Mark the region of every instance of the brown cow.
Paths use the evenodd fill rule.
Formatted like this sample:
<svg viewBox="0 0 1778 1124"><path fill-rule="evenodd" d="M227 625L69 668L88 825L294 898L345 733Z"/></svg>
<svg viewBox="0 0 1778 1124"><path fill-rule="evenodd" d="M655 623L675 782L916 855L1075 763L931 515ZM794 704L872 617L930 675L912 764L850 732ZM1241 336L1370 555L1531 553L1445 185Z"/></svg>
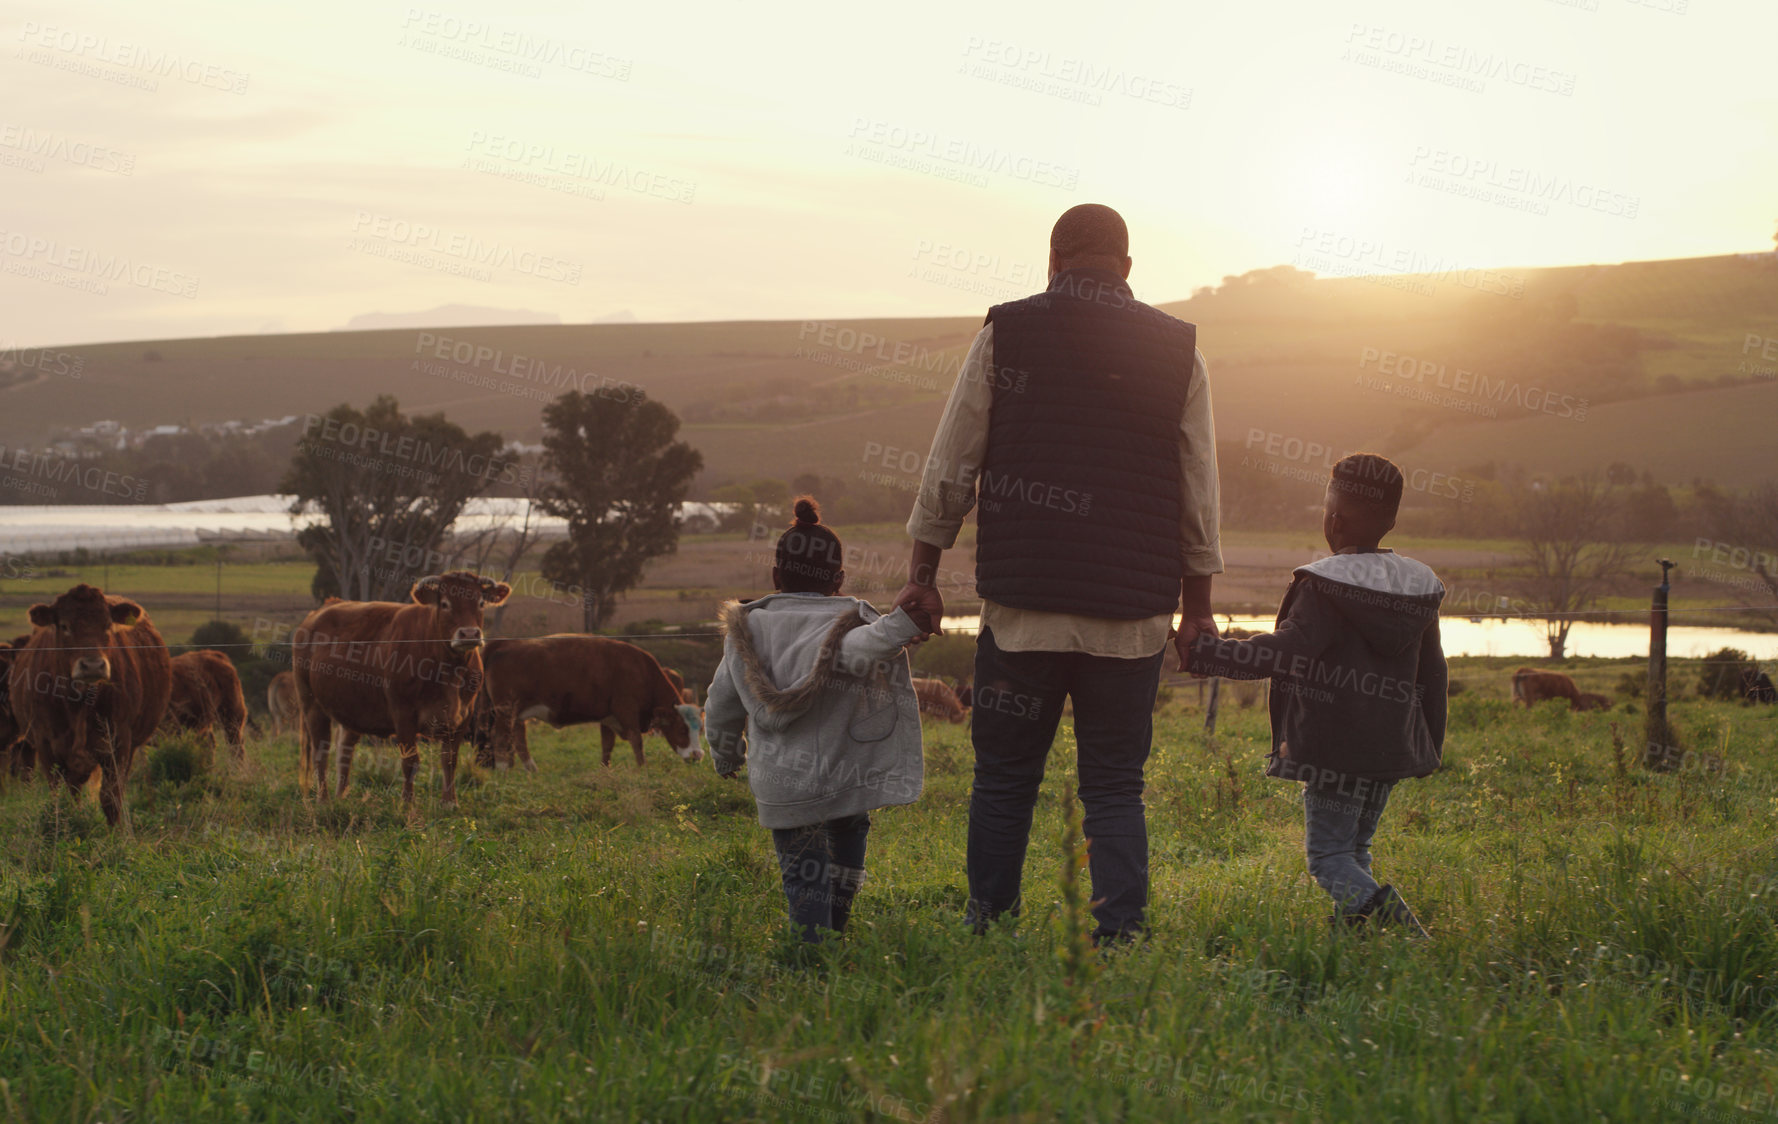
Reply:
<svg viewBox="0 0 1778 1124"><path fill-rule="evenodd" d="M967 711L972 710L973 696L972 680L967 679L960 685L954 689L954 693L960 705Z"/></svg>
<svg viewBox="0 0 1778 1124"><path fill-rule="evenodd" d="M952 689L940 680L928 678L914 678L912 682L918 701L920 712L940 718L955 724L965 721L966 713Z"/></svg>
<svg viewBox="0 0 1778 1124"><path fill-rule="evenodd" d="M690 704L695 706L697 702L695 690L686 686L682 676L676 669L663 667L663 671L680 696L684 703Z"/></svg>
<svg viewBox="0 0 1778 1124"><path fill-rule="evenodd" d="M163 640L140 605L82 583L50 603L31 606L30 619L36 627L26 648L15 656L9 691L15 717L44 767L57 766L71 791L79 792L97 768L103 772L99 799L107 820L115 826L124 813L123 792L137 749L152 737L167 708L171 687L171 661Z"/></svg>
<svg viewBox="0 0 1778 1124"><path fill-rule="evenodd" d="M393 736L402 754L403 804L411 807L420 736L440 740L444 805L455 805L457 750L482 678L483 606L503 603L511 587L464 571L420 578L411 589L412 603L328 601L308 615L293 635L293 666L302 715L300 776L313 775L319 798L326 799L328 749L336 723L339 727L339 795L349 790L352 749L360 735Z"/></svg>
<svg viewBox="0 0 1778 1124"><path fill-rule="evenodd" d="M274 736L281 735L286 729L299 729L300 715L300 706L294 674L290 671L281 671L272 678L267 689L267 707L273 727Z"/></svg>
<svg viewBox="0 0 1778 1124"><path fill-rule="evenodd" d="M700 761L704 753L689 724L696 711L653 655L629 643L604 637L566 634L530 639L495 639L486 646L488 736L496 768L508 766L516 752L525 769L535 770L523 732L526 719L539 718L556 728L594 722L601 723L602 764L609 765L617 735L630 742L637 765L644 763L642 734L656 728L685 761Z"/></svg>
<svg viewBox="0 0 1778 1124"><path fill-rule="evenodd" d="M244 757L243 737L247 716L247 709L239 677L231 660L221 651L203 649L183 653L171 659L172 689L164 723L167 728L185 730L206 738L214 745L213 727L220 722L235 760Z"/></svg>
<svg viewBox="0 0 1778 1124"><path fill-rule="evenodd" d="M35 772L36 754L31 744L19 737L20 729L12 710L9 687L12 662L30 640L29 633L14 638L10 643L0 641L0 776L9 775L14 778L29 781Z"/></svg>
<svg viewBox="0 0 1778 1124"><path fill-rule="evenodd" d="M28 743L19 743L19 727L14 717L9 696L9 686L12 661L16 653L13 644L0 642L0 777L9 776L21 779L29 778L34 761L34 753L27 761Z"/></svg>
<svg viewBox="0 0 1778 1124"><path fill-rule="evenodd" d="M1549 699L1562 698L1569 702L1571 709L1580 710L1589 708L1583 703L1581 693L1570 676L1559 672L1543 671L1522 667L1515 672L1512 681L1512 696L1514 701L1529 708Z"/></svg>
<svg viewBox="0 0 1778 1124"><path fill-rule="evenodd" d="M1595 710L1608 711L1612 709L1613 703L1609 697L1601 694L1583 692L1579 694L1577 702L1572 705L1574 709L1585 711Z"/></svg>

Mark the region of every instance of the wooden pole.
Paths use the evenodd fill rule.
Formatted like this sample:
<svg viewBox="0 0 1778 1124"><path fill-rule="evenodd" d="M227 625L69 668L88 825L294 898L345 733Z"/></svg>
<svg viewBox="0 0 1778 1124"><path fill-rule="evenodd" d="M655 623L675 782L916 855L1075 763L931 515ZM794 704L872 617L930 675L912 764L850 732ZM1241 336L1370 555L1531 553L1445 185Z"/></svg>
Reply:
<svg viewBox="0 0 1778 1124"><path fill-rule="evenodd" d="M1663 771L1675 767L1679 762L1670 759L1673 753L1672 740L1667 722L1667 668L1666 647L1670 583L1667 571L1675 564L1666 559L1659 559L1663 582L1653 590L1651 606L1651 631L1647 691L1648 705L1645 728L1644 767Z"/></svg>
<svg viewBox="0 0 1778 1124"><path fill-rule="evenodd" d="M1217 718L1221 678L1212 678L1210 682L1209 699L1206 709L1206 714L1204 728L1207 736L1214 735Z"/></svg>

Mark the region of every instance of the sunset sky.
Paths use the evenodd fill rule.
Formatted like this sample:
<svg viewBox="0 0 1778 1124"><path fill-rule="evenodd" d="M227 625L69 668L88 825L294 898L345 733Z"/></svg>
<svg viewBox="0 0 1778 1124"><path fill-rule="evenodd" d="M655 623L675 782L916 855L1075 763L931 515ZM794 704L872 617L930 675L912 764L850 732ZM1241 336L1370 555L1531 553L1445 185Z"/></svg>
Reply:
<svg viewBox="0 0 1778 1124"><path fill-rule="evenodd" d="M1404 262L1529 267L1769 250L1778 215L1778 88L1771 83L1778 5L1750 0L1507 0L1437 5L1405 0L1128 6L915 4L843 11L836 5L203 3L25 3L0 7L0 346L339 329L360 316L462 305L510 310L512 318L691 320L965 314L1041 286L1047 230L1075 202L1107 202L1129 219L1138 296L1165 302L1231 274L1292 261L1317 242L1353 273Z"/></svg>

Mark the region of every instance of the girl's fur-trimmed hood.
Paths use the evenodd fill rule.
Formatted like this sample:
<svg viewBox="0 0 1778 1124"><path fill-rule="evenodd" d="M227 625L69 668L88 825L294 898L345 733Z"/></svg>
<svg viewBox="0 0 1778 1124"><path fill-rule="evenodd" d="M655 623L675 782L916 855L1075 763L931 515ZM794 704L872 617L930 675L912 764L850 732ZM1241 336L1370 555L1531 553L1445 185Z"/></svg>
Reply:
<svg viewBox="0 0 1778 1124"><path fill-rule="evenodd" d="M865 615L868 604L847 597L796 597L794 611L767 614L772 626L766 639L781 639L786 628L799 639L806 638L812 628L825 627L812 662L798 674L791 672L796 681L782 686L773 678L783 678L786 669L768 665L778 653L762 652L749 619L755 611L781 601L778 594L745 604L733 600L722 605L718 626L734 647L747 689L771 717L785 722L807 711L839 671L839 649L845 634L870 622ZM871 608L870 618L879 615Z"/></svg>

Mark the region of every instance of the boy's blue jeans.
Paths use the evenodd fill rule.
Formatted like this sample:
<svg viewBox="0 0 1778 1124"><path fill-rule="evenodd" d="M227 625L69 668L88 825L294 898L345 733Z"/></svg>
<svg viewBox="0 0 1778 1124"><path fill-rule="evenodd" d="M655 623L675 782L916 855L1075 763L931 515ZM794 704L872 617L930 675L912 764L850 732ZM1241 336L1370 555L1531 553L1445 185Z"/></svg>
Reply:
<svg viewBox="0 0 1778 1124"><path fill-rule="evenodd" d="M1143 797L1145 764L1151 750L1153 710L1163 656L1123 659L1074 652L1002 651L989 629L978 636L972 706L972 737L975 759L967 844L968 920L979 928L1001 914L1020 912L1022 875L1037 798L1065 700L1073 699L1080 800L1083 805L1097 940L1132 937L1143 928L1149 888L1149 858Z"/></svg>
<svg viewBox="0 0 1778 1124"><path fill-rule="evenodd" d="M796 828L772 830L791 921L800 927L804 941L817 942L824 938L821 930L844 931L849 920L853 899L864 881L866 844L871 821L867 812Z"/></svg>
<svg viewBox="0 0 1778 1124"><path fill-rule="evenodd" d="M1371 860L1370 845L1394 783L1346 777L1331 783L1305 782L1303 789L1306 855L1310 874L1334 900L1337 914L1356 912L1380 887L1370 874Z"/></svg>

